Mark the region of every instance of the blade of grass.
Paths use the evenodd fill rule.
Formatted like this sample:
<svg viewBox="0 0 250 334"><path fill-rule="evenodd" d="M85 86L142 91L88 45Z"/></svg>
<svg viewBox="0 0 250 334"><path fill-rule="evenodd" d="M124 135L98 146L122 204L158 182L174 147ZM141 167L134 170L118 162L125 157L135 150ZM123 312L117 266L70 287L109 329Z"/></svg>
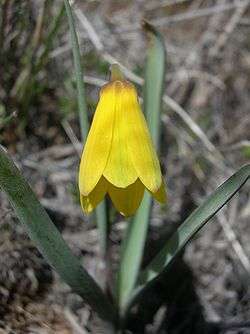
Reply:
<svg viewBox="0 0 250 334"><path fill-rule="evenodd" d="M127 303L136 283L141 263L148 228L151 205L151 197L149 193L145 193L142 203L135 216L129 224L122 249L121 261L118 276L118 302L122 315L125 312ZM146 116L155 146L158 148L159 137L160 133L160 117L162 98L165 70L165 49L162 37L149 23L144 22L144 27L149 36L149 40L147 52L145 79L144 94L144 107Z"/></svg>
<svg viewBox="0 0 250 334"><path fill-rule="evenodd" d="M75 72L77 85L78 97L79 118L81 133L82 141L85 142L86 140L89 128L89 124L87 114L87 107L85 95L85 91L83 79L83 72L81 62L81 58L79 45L74 22L73 14L68 0L64 0L64 4L65 6L69 24L74 62ZM107 250L108 226L106 204L104 200L103 202L99 204L96 210L96 220L98 228L100 235L101 252L103 257L105 257Z"/></svg>
<svg viewBox="0 0 250 334"><path fill-rule="evenodd" d="M218 211L240 190L250 177L250 165L245 165L229 178L208 197L203 204L202 204L184 221L162 249L143 271L140 275L138 281L138 286L137 291L131 302L131 305L135 303L139 296L143 296L143 291L152 284L153 281L157 279L162 272L166 270L178 254L195 235Z"/></svg>
<svg viewBox="0 0 250 334"><path fill-rule="evenodd" d="M81 62L81 58L78 40L75 28L73 15L71 9L71 7L68 0L64 0L64 4L65 6L69 24L70 32L74 62L76 81L77 85L78 97L78 104L79 116L81 136L84 143L86 140L89 128L89 124L87 114L87 106L85 96L85 90L83 80L83 72Z"/></svg>
<svg viewBox="0 0 250 334"><path fill-rule="evenodd" d="M148 34L148 40L149 46L147 50L147 60L145 73L144 94L144 109L145 113L150 129L153 141L156 148L159 149L160 127L160 115L162 108L162 100L164 85L165 69L166 59L166 55L164 41L162 37L158 31L151 25L147 21L143 21L143 26L145 30Z"/></svg>
<svg viewBox="0 0 250 334"><path fill-rule="evenodd" d="M115 318L115 313L113 308L100 288L93 279L81 265L77 258L74 256L36 197L32 190L10 158L0 145L0 188L5 191L19 219L26 227L29 235L50 265L54 268L65 282L71 287L73 291L80 295L86 303L87 303L97 312L100 317L109 322L113 322Z"/></svg>

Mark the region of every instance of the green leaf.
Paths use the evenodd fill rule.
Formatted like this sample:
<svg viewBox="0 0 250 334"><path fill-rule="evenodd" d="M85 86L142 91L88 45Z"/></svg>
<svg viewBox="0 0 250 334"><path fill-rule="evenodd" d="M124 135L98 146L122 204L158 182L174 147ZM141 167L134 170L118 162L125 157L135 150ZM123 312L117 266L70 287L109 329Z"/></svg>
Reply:
<svg viewBox="0 0 250 334"><path fill-rule="evenodd" d="M83 77L83 72L81 62L81 58L78 40L75 28L73 16L72 12L71 7L68 0L64 0L64 2L67 14L70 30L71 39L76 77L78 95L79 117L80 125L82 141L85 142L86 140L89 128L89 124L87 114L87 108L85 95L85 91ZM108 226L106 210L106 205L105 200L101 203L100 203L96 209L96 216L97 224L100 235L100 246L102 254L104 258L107 250Z"/></svg>
<svg viewBox="0 0 250 334"><path fill-rule="evenodd" d="M250 176L250 165L246 165L241 168L233 175L228 179L219 187L184 221L162 249L139 276L137 293L133 299L135 300L138 293L143 296L143 289L145 289L151 284L154 279L156 279L163 270L166 270L178 254L193 237L229 200L235 195L246 182Z"/></svg>
<svg viewBox="0 0 250 334"><path fill-rule="evenodd" d="M68 0L64 0L67 15L69 24L70 32L72 47L74 62L75 71L77 87L78 95L78 104L81 135L83 141L85 142L88 133L89 125L87 114L87 107L85 95L85 89L83 79L83 72L81 62L81 58L78 40L74 24L74 20L70 5Z"/></svg>
<svg viewBox="0 0 250 334"><path fill-rule="evenodd" d="M145 21L143 23L144 28L148 34L148 39L147 60L145 73L144 94L144 109L147 120L155 147L159 150L160 126L160 114L162 110L162 98L164 86L166 55L164 41L162 37L156 29L151 25Z"/></svg>
<svg viewBox="0 0 250 334"><path fill-rule="evenodd" d="M148 228L151 205L151 197L148 192L146 192L142 202L134 218L129 224L122 249L122 253L120 267L118 277L118 302L122 314L126 313L126 308L130 297L136 283L141 264L146 238ZM144 98L144 107L148 125L152 135L155 146L158 148L159 137L160 133L160 117L165 70L165 50L163 40L161 36L152 26L145 22L144 26L149 38L147 53L145 77Z"/></svg>
<svg viewBox="0 0 250 334"><path fill-rule="evenodd" d="M19 219L26 227L29 235L45 258L67 284L89 304L100 317L109 322L114 321L115 313L113 308L100 288L93 279L81 265L77 258L74 256L56 228L43 208L40 204L35 195L9 156L5 153L4 149L0 146L0 188L5 191Z"/></svg>

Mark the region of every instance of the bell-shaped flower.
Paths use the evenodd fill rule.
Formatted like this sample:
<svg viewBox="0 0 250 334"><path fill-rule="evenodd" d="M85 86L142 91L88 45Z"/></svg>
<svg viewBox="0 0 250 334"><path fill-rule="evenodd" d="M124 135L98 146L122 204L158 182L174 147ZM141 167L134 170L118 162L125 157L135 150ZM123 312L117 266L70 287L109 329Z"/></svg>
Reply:
<svg viewBox="0 0 250 334"><path fill-rule="evenodd" d="M132 84L125 80L118 77L113 73L111 77L111 81L102 87L100 94L100 98L84 148L81 160L79 174L79 184L81 205L84 212L89 213L101 202L106 194L108 194L117 210L122 214L126 216L133 215L140 205L145 190L149 191L157 201L164 203L166 199L165 189L159 163L145 119L140 107L136 90Z"/></svg>

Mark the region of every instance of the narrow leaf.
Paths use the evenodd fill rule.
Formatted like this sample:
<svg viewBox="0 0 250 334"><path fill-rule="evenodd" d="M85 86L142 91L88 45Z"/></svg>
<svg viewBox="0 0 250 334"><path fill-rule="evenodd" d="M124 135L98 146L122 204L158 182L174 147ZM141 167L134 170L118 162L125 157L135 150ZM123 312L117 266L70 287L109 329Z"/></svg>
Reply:
<svg viewBox="0 0 250 334"><path fill-rule="evenodd" d="M130 296L134 288L140 268L148 228L151 205L151 198L149 194L145 193L142 203L135 216L129 224L122 249L122 254L120 268L118 276L118 301L122 313L124 313ZM147 23L143 23L149 38L147 52L145 77L144 98L144 107L146 116L155 146L158 148L160 129L160 117L162 97L165 72L165 50L163 40L160 35L152 26Z"/></svg>
<svg viewBox="0 0 250 334"><path fill-rule="evenodd" d="M29 235L45 258L58 273L65 282L71 287L73 291L80 295L86 303L87 303L105 320L111 322L114 320L114 312L113 308L99 287L93 279L81 265L77 258L73 255L69 248L52 222L46 212L40 204L35 195L11 159L0 145L0 188L5 191L19 219L26 227Z"/></svg>
<svg viewBox="0 0 250 334"><path fill-rule="evenodd" d="M151 25L147 21L143 21L143 26L148 35L148 39L147 60L145 72L144 95L144 109L147 120L148 125L149 125L154 144L157 149L159 149L160 127L160 115L162 108L162 97L163 93L165 72L166 56L164 41L160 33Z"/></svg>
<svg viewBox="0 0 250 334"><path fill-rule="evenodd" d="M71 39L76 77L78 96L79 119L81 132L82 141L85 142L86 140L89 128L89 124L87 114L87 108L85 95L85 91L83 79L83 72L81 62L81 58L79 45L77 36L75 28L73 14L68 0L64 0L64 2L67 14L70 30ZM100 246L102 254L104 258L107 250L108 226L106 210L106 204L104 200L103 202L99 204L96 210L96 219L98 228L100 235Z"/></svg>
<svg viewBox="0 0 250 334"><path fill-rule="evenodd" d="M70 32L72 47L74 62L75 71L77 87L78 95L78 104L81 136L84 143L86 139L88 132L89 126L87 114L87 108L85 96L85 90L83 80L83 72L81 62L81 58L78 40L74 24L74 20L70 5L68 0L64 0L67 15L69 24Z"/></svg>
<svg viewBox="0 0 250 334"><path fill-rule="evenodd" d="M138 290L137 293L143 294L143 289L149 286L153 279L157 279L160 273L167 269L168 267L177 255L194 236L221 208L237 193L250 177L250 165L246 165L241 168L233 175L228 179L219 187L184 221L162 249L139 276Z"/></svg>

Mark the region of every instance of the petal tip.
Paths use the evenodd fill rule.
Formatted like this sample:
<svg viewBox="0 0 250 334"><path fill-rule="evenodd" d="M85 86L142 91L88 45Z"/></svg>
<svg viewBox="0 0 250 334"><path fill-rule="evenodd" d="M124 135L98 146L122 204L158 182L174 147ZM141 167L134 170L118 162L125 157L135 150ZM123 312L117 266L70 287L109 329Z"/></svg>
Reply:
<svg viewBox="0 0 250 334"><path fill-rule="evenodd" d="M153 197L159 202L159 203L164 204L167 202L167 198L165 186L164 182L163 180L160 187L156 192L152 192Z"/></svg>
<svg viewBox="0 0 250 334"><path fill-rule="evenodd" d="M99 181L98 183L92 191L86 196L82 193L80 191L80 199L81 205L83 212L88 214L92 212L100 202L104 199L107 189L107 181L102 177Z"/></svg>
<svg viewBox="0 0 250 334"><path fill-rule="evenodd" d="M93 211L94 207L93 206L89 200L89 198L85 196L84 197L81 193L80 198L81 207L82 209L85 214L89 214Z"/></svg>

